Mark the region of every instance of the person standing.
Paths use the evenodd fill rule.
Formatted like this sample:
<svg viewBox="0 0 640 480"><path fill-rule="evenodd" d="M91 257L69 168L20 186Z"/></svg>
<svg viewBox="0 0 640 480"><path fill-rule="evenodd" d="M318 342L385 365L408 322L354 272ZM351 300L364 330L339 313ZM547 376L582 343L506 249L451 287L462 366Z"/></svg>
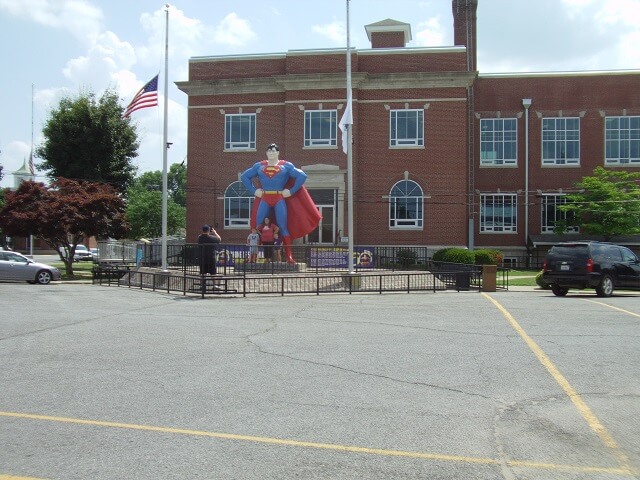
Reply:
<svg viewBox="0 0 640 480"><path fill-rule="evenodd" d="M279 227L271 222L270 217L265 217L263 223L259 225L257 229L260 235L261 239L261 243L263 246L264 257L266 262L271 262L273 255L274 235L279 232Z"/></svg>
<svg viewBox="0 0 640 480"><path fill-rule="evenodd" d="M212 226L206 225L202 225L202 232L198 237L198 251L200 271L200 275L216 275L216 260L215 256L216 244L221 243L221 237Z"/></svg>
<svg viewBox="0 0 640 480"><path fill-rule="evenodd" d="M249 260L248 258L249 263L256 263L258 255L258 246L260 242L260 236L256 228L252 228L251 232L247 238L247 244L249 247Z"/></svg>
<svg viewBox="0 0 640 480"><path fill-rule="evenodd" d="M273 255L273 261L277 262L281 262L282 261L281 252L282 244L282 240L280 237L279 233L274 233Z"/></svg>

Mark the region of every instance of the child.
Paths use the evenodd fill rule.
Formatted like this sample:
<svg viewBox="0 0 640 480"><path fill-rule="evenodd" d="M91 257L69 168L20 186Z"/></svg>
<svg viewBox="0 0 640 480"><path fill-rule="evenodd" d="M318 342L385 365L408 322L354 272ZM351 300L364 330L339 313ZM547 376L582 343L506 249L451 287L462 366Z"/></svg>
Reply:
<svg viewBox="0 0 640 480"><path fill-rule="evenodd" d="M274 233L273 254L273 261L276 262L281 262L281 250L282 240L279 235L278 233Z"/></svg>
<svg viewBox="0 0 640 480"><path fill-rule="evenodd" d="M247 245L249 245L249 263L256 263L258 255L258 246L260 242L260 236L258 233L256 228L252 228L251 232L247 238Z"/></svg>

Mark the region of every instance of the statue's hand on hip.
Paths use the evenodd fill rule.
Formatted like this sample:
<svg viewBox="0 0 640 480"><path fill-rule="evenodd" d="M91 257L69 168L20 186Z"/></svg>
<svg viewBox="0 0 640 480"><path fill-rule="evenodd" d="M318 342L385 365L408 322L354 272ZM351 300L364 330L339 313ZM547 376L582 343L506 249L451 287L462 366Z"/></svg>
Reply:
<svg viewBox="0 0 640 480"><path fill-rule="evenodd" d="M257 188L255 192L255 196L259 198L263 198L262 197L264 193L264 190L261 188Z"/></svg>
<svg viewBox="0 0 640 480"><path fill-rule="evenodd" d="M287 198L291 196L291 193L289 189L284 189L283 191L282 189L282 194L283 198Z"/></svg>

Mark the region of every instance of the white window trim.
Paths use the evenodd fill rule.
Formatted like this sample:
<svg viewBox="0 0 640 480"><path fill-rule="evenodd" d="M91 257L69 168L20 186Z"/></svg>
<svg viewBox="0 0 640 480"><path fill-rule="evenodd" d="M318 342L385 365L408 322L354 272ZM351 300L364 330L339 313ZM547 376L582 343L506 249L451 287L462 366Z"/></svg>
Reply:
<svg viewBox="0 0 640 480"><path fill-rule="evenodd" d="M257 113L238 113L236 114L225 114L224 149L225 152L250 151L256 151L257 127ZM249 141L250 142L236 142L232 141L227 144L227 119L230 117L239 117L241 116L250 117L250 116L254 117L253 128L254 129L253 134L254 139L253 142Z"/></svg>
<svg viewBox="0 0 640 480"><path fill-rule="evenodd" d="M581 121L580 117L547 117L541 119L541 165L544 167L575 167L580 166L581 158L580 159L581 141ZM545 141L544 134L544 120L578 120L578 158L564 159L560 158L546 159L544 157L544 145ZM553 143L557 142L555 139Z"/></svg>
<svg viewBox="0 0 640 480"><path fill-rule="evenodd" d="M547 205L547 199L553 197L557 199L559 197L566 197L566 194L543 193L541 197L543 200L541 203L541 224L541 234L553 234L554 230L553 226L546 225L545 213ZM575 226L576 227L567 227L565 234L566 233L579 233L579 227ZM558 202L554 200L554 204L557 208Z"/></svg>
<svg viewBox="0 0 640 480"><path fill-rule="evenodd" d="M609 116L605 117L604 138L604 162L605 166L621 166L623 167L640 166L640 158L631 157L623 159L619 157L613 158L607 158L607 142L609 141L607 138L607 119L619 119L626 118L630 119L635 118L640 118L640 117L636 115L626 117L624 116ZM631 139L625 139L630 143ZM620 138L616 141L620 142ZM617 130L619 133L620 129Z"/></svg>
<svg viewBox="0 0 640 480"><path fill-rule="evenodd" d="M518 166L518 125L517 118L489 118L485 119L480 119L480 167L509 167L513 168ZM495 125L495 120L513 120L515 123L515 153L516 157L512 159L482 159L482 123L484 122L491 121ZM503 144L512 142L505 142L504 139L501 143ZM495 133L495 127L491 130Z"/></svg>
<svg viewBox="0 0 640 480"><path fill-rule="evenodd" d="M338 145L337 138L337 125L338 121L337 116L337 109L323 109L319 110L304 110L304 131L303 148L307 149L322 148L328 149L333 148L337 149ZM333 115L334 124L330 139L312 139L308 137L307 126L307 115L311 116L315 113L321 113L324 112L331 112Z"/></svg>
<svg viewBox="0 0 640 480"><path fill-rule="evenodd" d="M485 234L517 234L518 226L518 201L516 193L484 193L480 195L479 232ZM487 226L483 226L482 219L482 209L485 205L484 198L489 197L511 197L516 201L512 202L515 209L515 221L513 226L509 226L507 230L503 229L496 229L495 225Z"/></svg>
<svg viewBox="0 0 640 480"><path fill-rule="evenodd" d="M424 149L425 145L425 135L424 128L425 122L424 113L424 109L416 108L413 109L409 108L404 108L402 109L390 109L389 114L389 148L392 149L400 148L413 149ZM396 143L395 145L391 142L393 141L392 132L393 112L400 112L402 111L421 112L422 116L422 138L415 137L412 139L403 139L399 141L395 139ZM415 114L419 116L419 113Z"/></svg>

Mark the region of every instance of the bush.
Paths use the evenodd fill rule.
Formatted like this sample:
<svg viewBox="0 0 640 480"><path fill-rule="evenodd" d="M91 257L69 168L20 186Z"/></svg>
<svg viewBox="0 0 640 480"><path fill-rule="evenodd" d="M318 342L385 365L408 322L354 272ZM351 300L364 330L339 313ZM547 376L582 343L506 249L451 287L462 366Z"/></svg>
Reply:
<svg viewBox="0 0 640 480"><path fill-rule="evenodd" d="M473 252L475 256L475 265L498 265L502 264L503 258L502 252L498 250L484 249L478 249Z"/></svg>
<svg viewBox="0 0 640 480"><path fill-rule="evenodd" d="M543 271L540 271L537 275L536 273L535 281L537 285L541 288L546 290L551 289L551 286L542 279Z"/></svg>
<svg viewBox="0 0 640 480"><path fill-rule="evenodd" d="M448 248L442 249L434 253L431 261L438 262L458 263L463 264L474 264L475 257L474 253L466 249L452 247Z"/></svg>
<svg viewBox="0 0 640 480"><path fill-rule="evenodd" d="M397 261L399 265L405 268L415 264L416 262L417 255L415 251L411 249L401 249L396 252Z"/></svg>

